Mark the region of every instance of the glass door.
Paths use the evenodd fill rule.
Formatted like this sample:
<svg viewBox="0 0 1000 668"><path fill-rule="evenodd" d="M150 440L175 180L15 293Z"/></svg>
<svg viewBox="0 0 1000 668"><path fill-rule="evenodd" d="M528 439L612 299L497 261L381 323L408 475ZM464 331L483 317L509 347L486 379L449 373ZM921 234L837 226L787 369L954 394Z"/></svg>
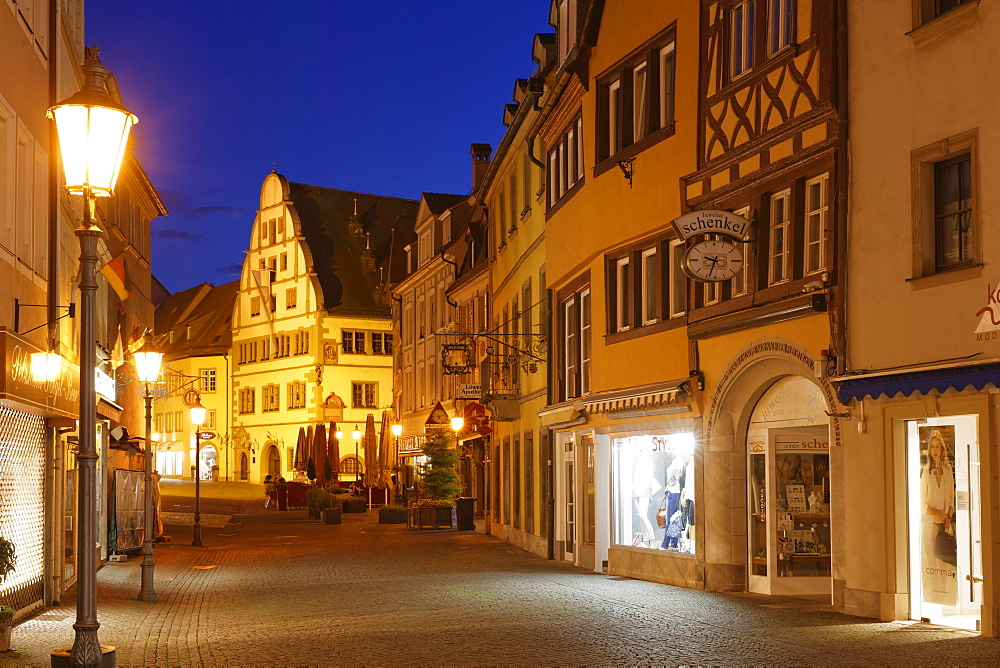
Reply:
<svg viewBox="0 0 1000 668"><path fill-rule="evenodd" d="M910 602L911 617L928 622L973 630L979 630L983 574L982 561L980 471L977 415L965 415L906 421L907 454Z"/></svg>

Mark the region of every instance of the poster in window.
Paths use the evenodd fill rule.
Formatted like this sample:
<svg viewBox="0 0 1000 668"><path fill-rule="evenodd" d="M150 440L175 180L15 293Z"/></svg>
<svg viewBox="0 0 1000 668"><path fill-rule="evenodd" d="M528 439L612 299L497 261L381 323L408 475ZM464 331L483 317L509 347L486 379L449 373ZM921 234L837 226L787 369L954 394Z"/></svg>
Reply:
<svg viewBox="0 0 1000 668"><path fill-rule="evenodd" d="M921 473L920 477L921 539L921 571L923 598L924 602L952 606L957 605L957 568L955 528L956 506L955 461L954 455L955 435L955 425L940 425L919 427Z"/></svg>

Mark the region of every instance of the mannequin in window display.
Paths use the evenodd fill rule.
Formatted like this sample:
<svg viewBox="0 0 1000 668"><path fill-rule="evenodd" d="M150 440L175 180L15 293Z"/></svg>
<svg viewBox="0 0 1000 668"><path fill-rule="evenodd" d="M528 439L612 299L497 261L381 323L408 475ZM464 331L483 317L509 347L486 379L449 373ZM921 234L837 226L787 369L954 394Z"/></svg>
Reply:
<svg viewBox="0 0 1000 668"><path fill-rule="evenodd" d="M955 504L955 479L944 428L932 428L927 440L926 463L922 469L920 482L921 500L924 510L922 521L922 580L923 598L925 602L951 606L957 604L957 580L956 567L952 564L941 560L937 548L938 534L943 532L954 536Z"/></svg>
<svg viewBox="0 0 1000 668"><path fill-rule="evenodd" d="M676 550L678 546L678 540L683 529L681 526L682 514L679 507L681 494L686 482L686 469L691 460L691 455L681 453L677 455L667 468L665 479L665 489L667 528L661 545L661 549L669 549Z"/></svg>
<svg viewBox="0 0 1000 668"><path fill-rule="evenodd" d="M635 510L641 531L636 531L633 542L633 546L649 546L655 539L653 526L650 520L650 513L653 498L661 488L661 484L653 474L653 454L644 448L637 453L632 483L632 493Z"/></svg>

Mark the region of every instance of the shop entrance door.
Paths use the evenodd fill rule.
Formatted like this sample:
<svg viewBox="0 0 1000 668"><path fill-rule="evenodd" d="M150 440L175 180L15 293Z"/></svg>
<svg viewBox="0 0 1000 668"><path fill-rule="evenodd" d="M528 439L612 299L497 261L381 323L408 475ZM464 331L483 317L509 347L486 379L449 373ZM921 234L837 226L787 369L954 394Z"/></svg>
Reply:
<svg viewBox="0 0 1000 668"><path fill-rule="evenodd" d="M575 562L574 556L576 541L576 514L575 491L576 485L572 455L566 458L564 465L565 489L565 545L564 549L567 560Z"/></svg>
<svg viewBox="0 0 1000 668"><path fill-rule="evenodd" d="M761 398L752 415L747 439L748 549L748 589L754 592L832 601L832 556L830 438L823 395L809 379L794 377L777 381Z"/></svg>
<svg viewBox="0 0 1000 668"><path fill-rule="evenodd" d="M579 542L579 550L577 564L588 569L594 569L596 565L596 502L595 449L593 434L581 435L579 442L579 447L577 452L580 475L580 487L579 494L577 534Z"/></svg>
<svg viewBox="0 0 1000 668"><path fill-rule="evenodd" d="M910 616L914 619L971 630L979 630L983 595L983 568L982 561L980 471L977 415L965 415L906 421L909 549Z"/></svg>

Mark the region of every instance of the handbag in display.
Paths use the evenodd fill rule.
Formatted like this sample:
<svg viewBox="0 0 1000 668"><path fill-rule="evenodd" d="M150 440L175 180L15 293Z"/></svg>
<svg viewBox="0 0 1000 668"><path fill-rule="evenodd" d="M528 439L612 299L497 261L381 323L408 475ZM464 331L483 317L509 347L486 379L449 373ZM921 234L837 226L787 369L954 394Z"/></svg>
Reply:
<svg viewBox="0 0 1000 668"><path fill-rule="evenodd" d="M666 509L666 497L665 495L656 514L656 518L657 524L659 528L666 528L667 524Z"/></svg>
<svg viewBox="0 0 1000 668"><path fill-rule="evenodd" d="M942 525L938 525L939 528L935 536L934 547L936 557L940 560L953 566L957 566L957 541L955 535L946 531Z"/></svg>

